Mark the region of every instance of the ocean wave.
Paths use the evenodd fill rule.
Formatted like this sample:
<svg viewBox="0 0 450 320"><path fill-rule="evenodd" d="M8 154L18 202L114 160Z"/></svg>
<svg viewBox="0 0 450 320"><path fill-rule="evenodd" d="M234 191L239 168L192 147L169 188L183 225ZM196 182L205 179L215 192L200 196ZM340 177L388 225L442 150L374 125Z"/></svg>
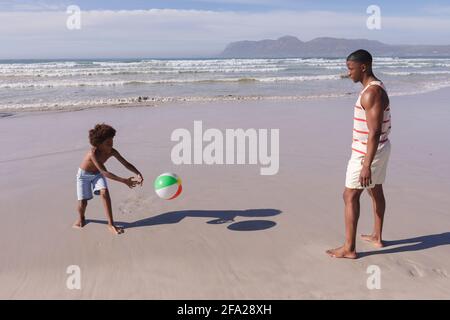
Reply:
<svg viewBox="0 0 450 320"><path fill-rule="evenodd" d="M412 95L428 93L442 89L450 87L450 81L442 81L440 82L429 82L424 84L420 87L413 90L404 91L390 92L389 95L392 96L399 96Z"/></svg>
<svg viewBox="0 0 450 320"><path fill-rule="evenodd" d="M0 85L0 89L23 88L43 88L66 87L107 87L133 85L175 84L186 84L190 83L195 84L231 83L271 82L300 82L307 81L330 80L338 80L346 78L347 76L343 74L335 74L333 75L316 75L308 76L274 77L267 77L255 78L251 77L229 78L203 79L190 78L186 79L170 79L148 80L132 80L128 81L124 80L116 81L76 81L38 82L24 82L2 83Z"/></svg>
<svg viewBox="0 0 450 320"><path fill-rule="evenodd" d="M157 59L146 59L130 61L63 61L19 63L0 63L0 81L4 84L12 81L1 81L6 80L26 78L34 79L57 78L99 78L111 76L122 78L116 80L127 80L126 76L141 75L150 81L157 80L158 76L184 74L243 74L250 78L256 78L255 82L260 80L252 75L268 73L273 77L289 76L296 74L313 73L320 73L324 70L346 70L345 61L341 58L286 58L278 59L273 58L269 59L194 59L190 60L176 59L167 60ZM375 65L382 70L398 69L407 71L413 70L421 71L421 69L433 67L448 68L450 64L450 58L414 58L374 57ZM287 79L273 81L297 81ZM298 81L303 81L300 77Z"/></svg>
<svg viewBox="0 0 450 320"><path fill-rule="evenodd" d="M0 89L9 89L38 88L36 89L45 88L69 87L77 87L110 86L120 86L126 84L126 81L109 81L87 82L76 82L61 81L57 82L29 82L7 83L0 83Z"/></svg>
<svg viewBox="0 0 450 320"><path fill-rule="evenodd" d="M80 62L73 61L61 62L20 63L0 63L0 69L48 69L61 68L66 69L84 67L90 67L113 68L111 69L120 68L153 67L166 68L190 68L226 66L236 67L243 66L258 66L277 65L284 62L289 63L295 62L284 59L209 59L207 60L146 60L129 62L117 61L102 61ZM303 60L300 58L299 62Z"/></svg>
<svg viewBox="0 0 450 320"><path fill-rule="evenodd" d="M326 94L295 96L264 96L260 95L254 96L225 95L217 96L205 96L161 97L157 96L153 97L142 96L138 97L113 98L90 100L71 101L59 102L47 102L23 104L16 104L0 105L0 110L4 113L8 112L27 111L39 111L64 110L68 111L99 107L113 107L136 106L155 106L166 103L189 102L196 102L200 103L205 102L236 101L249 101L272 100L281 100L292 101L338 98L351 95L351 93L338 93L334 94Z"/></svg>
<svg viewBox="0 0 450 320"><path fill-rule="evenodd" d="M402 76L421 75L427 75L446 74L450 74L450 70L437 70L435 71L398 71L394 72L382 71L381 73L383 74L397 76Z"/></svg>
<svg viewBox="0 0 450 320"><path fill-rule="evenodd" d="M179 74L217 73L264 73L284 71L287 69L286 68L274 67L266 67L264 68L231 68L201 69L159 70L126 69L122 70L94 70L90 69L84 70L50 70L46 71L42 70L28 70L24 71L12 70L0 70L0 77L39 77L43 78L60 77L94 76L101 75L99 76L122 75L148 75Z"/></svg>
<svg viewBox="0 0 450 320"><path fill-rule="evenodd" d="M127 61L119 61L117 60L103 61L88 60L74 61L22 62L18 62L4 63L0 60L0 69L5 68L25 69L32 68L67 68L90 67L97 67L120 68L154 66L157 67L191 67L214 66L239 66L260 65L262 66L270 64L274 65L283 64L314 64L318 65L335 64L345 64L345 58L276 58L238 59L147 59ZM374 57L374 64L387 64L410 63L422 64L431 63L450 63L450 58L403 58L381 57Z"/></svg>
<svg viewBox="0 0 450 320"><path fill-rule="evenodd" d="M50 102L16 103L0 104L0 116L5 117L10 116L13 112L26 111L41 111L64 110L68 111L102 107L156 106L169 103L188 102L200 103L205 102L236 101L258 101L262 100L275 101L296 101L347 97L356 95L358 93L344 92L339 93L306 95L265 96L263 95L227 95L205 96L146 96L113 98L103 98L83 100L77 100ZM450 87L450 81L444 81L442 82L430 82L425 84L420 87L404 91L390 91L389 96L398 96L413 95L427 93L441 89Z"/></svg>
<svg viewBox="0 0 450 320"><path fill-rule="evenodd" d="M299 76L277 77L270 77L258 79L258 81L265 82L286 82L295 81L293 82L300 81L298 82L306 81L327 80L337 80L344 79L348 77L346 74L335 74L331 75L319 75L303 76Z"/></svg>

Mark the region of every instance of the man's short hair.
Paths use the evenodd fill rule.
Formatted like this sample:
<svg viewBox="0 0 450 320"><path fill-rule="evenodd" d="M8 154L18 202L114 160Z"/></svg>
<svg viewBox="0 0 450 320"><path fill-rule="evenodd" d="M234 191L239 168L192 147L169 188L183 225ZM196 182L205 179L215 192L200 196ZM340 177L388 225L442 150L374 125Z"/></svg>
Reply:
<svg viewBox="0 0 450 320"><path fill-rule="evenodd" d="M361 49L351 53L347 58L347 61L353 61L366 64L371 64L372 62L372 56L368 51Z"/></svg>
<svg viewBox="0 0 450 320"><path fill-rule="evenodd" d="M97 124L94 128L89 131L89 139L92 146L96 147L100 145L102 143L109 138L113 138L115 136L116 130L110 126L106 124L102 123L104 124Z"/></svg>

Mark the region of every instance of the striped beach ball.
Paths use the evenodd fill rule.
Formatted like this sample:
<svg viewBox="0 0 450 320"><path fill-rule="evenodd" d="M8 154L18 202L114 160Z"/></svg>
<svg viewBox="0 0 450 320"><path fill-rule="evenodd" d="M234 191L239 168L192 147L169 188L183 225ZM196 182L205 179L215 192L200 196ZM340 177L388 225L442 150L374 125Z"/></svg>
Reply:
<svg viewBox="0 0 450 320"><path fill-rule="evenodd" d="M163 173L156 178L154 182L154 186L156 194L161 198L166 200L170 200L175 198L179 196L182 190L181 180L176 174L172 173Z"/></svg>

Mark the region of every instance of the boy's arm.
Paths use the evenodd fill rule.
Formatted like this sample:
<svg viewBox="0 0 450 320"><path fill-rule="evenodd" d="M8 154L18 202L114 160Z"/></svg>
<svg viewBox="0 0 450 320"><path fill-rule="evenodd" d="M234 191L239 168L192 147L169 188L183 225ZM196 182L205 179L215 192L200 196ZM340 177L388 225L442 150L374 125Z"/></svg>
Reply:
<svg viewBox="0 0 450 320"><path fill-rule="evenodd" d="M122 178L108 171L104 165L104 164L100 163L96 157L95 152L95 148L93 148L90 153L90 157L92 161L97 168L100 172L101 174L110 179L127 184L130 188L135 186L136 182L131 179L133 178L127 178L129 179Z"/></svg>
<svg viewBox="0 0 450 320"><path fill-rule="evenodd" d="M141 180L141 185L143 181L143 179L142 175L140 172L135 166L130 163L124 158L121 155L117 150L113 148L112 153L113 156L123 165L129 170L138 175Z"/></svg>

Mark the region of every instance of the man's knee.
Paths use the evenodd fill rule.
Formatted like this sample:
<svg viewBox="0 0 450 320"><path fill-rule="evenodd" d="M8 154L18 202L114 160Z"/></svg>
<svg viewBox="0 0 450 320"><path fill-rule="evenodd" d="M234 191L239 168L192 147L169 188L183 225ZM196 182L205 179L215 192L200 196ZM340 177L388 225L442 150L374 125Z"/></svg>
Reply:
<svg viewBox="0 0 450 320"><path fill-rule="evenodd" d="M368 189L367 190L371 198L375 200L382 200L384 199L384 195L381 183L380 185L375 185L375 187Z"/></svg>
<svg viewBox="0 0 450 320"><path fill-rule="evenodd" d="M355 201L359 201L361 191L357 189L352 189L346 188L343 193L343 199L345 203L350 203Z"/></svg>

